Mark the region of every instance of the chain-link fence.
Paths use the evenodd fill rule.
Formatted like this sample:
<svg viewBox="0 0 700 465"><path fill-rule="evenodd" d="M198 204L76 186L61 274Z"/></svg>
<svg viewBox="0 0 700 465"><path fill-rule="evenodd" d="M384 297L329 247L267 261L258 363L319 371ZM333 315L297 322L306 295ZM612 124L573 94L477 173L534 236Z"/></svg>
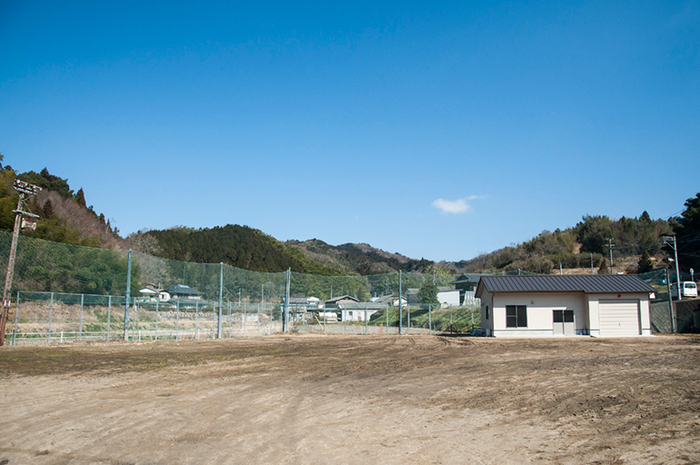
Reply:
<svg viewBox="0 0 700 465"><path fill-rule="evenodd" d="M189 302L179 301L172 303L133 298L127 311L125 297L43 292L20 292L16 293L16 303L7 336L11 345L37 343L120 340L126 338L135 341L201 339L266 336L283 330L284 303L236 303L227 300L220 308L218 301L193 299ZM358 303L353 310L319 309L315 311L302 311L298 308L290 311L289 328L291 332L359 335L408 334L458 333L472 330L480 325L479 308L475 306L463 307L443 307L439 305L406 305L400 309L384 305ZM128 310L128 324L124 324Z"/></svg>
<svg viewBox="0 0 700 465"><path fill-rule="evenodd" d="M76 246L20 236L12 292L16 301L9 318L6 339L13 342L103 341L126 338L138 340L263 336L286 329L293 332L321 332L329 334L423 334L437 332L464 333L480 327L480 301L473 296L480 274L427 274L398 272L365 276L323 276L290 272L270 273L247 271L223 264L205 264L165 259L137 252ZM669 333L689 325L675 318L669 295L671 275L667 269L638 275L657 290L651 305L652 330L658 333ZM6 269L11 235L0 231L0 269ZM437 304L425 304L427 287L427 295L437 293ZM289 316L284 327L285 310Z"/></svg>

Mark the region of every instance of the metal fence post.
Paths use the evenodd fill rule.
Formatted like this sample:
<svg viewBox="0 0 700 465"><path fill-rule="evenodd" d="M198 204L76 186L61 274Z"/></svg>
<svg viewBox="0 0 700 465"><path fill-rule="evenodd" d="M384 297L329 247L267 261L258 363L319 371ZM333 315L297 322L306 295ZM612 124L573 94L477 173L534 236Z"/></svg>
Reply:
<svg viewBox="0 0 700 465"><path fill-rule="evenodd" d="M398 295L399 303L399 327L398 332L400 336L402 333L402 315L403 311L402 306L402 273L400 269L399 271L399 297Z"/></svg>
<svg viewBox="0 0 700 465"><path fill-rule="evenodd" d="M223 269L224 263L220 261L220 277L219 300L218 316L217 333L217 338L221 338L222 324L222 309L223 287Z"/></svg>
<svg viewBox="0 0 700 465"><path fill-rule="evenodd" d="M386 313L386 333L388 336L389 332L389 313L391 306L392 305L387 305L385 309ZM388 303L391 304L391 302Z"/></svg>
<svg viewBox="0 0 700 465"><path fill-rule="evenodd" d="M80 318L79 332L78 337L78 341L81 341L82 339L83 317L84 295L85 294L81 294Z"/></svg>
<svg viewBox="0 0 700 465"><path fill-rule="evenodd" d="M157 298L156 296L156 311L155 330L155 339L157 342L158 338L158 334L159 314L159 302L160 298L159 294Z"/></svg>
<svg viewBox="0 0 700 465"><path fill-rule="evenodd" d="M432 333L432 304L429 304L428 314L429 316L429 335L433 334Z"/></svg>
<svg viewBox="0 0 700 465"><path fill-rule="evenodd" d="M410 315L411 313L410 308L410 304L407 303L407 334L410 334L411 324Z"/></svg>
<svg viewBox="0 0 700 465"><path fill-rule="evenodd" d="M112 295L108 296L108 310L107 329L107 338L108 342L110 340L111 312L111 303Z"/></svg>
<svg viewBox="0 0 700 465"><path fill-rule="evenodd" d="M247 317L247 302L244 302L244 306L243 331L243 336L245 339L246 335Z"/></svg>
<svg viewBox="0 0 700 465"><path fill-rule="evenodd" d="M196 300L196 305L195 324L195 333L194 337L195 339L199 339L198 317L199 309L198 300L197 302ZM178 310L179 308L179 302L178 304Z"/></svg>
<svg viewBox="0 0 700 465"><path fill-rule="evenodd" d="M138 335L138 340L140 340L139 316L138 313L138 304L134 302L134 318L132 324L132 340L137 340L137 333Z"/></svg>
<svg viewBox="0 0 700 465"><path fill-rule="evenodd" d="M229 328L228 335L230 339L232 336L232 330L231 325L232 327L231 314L231 303L229 299L228 304L228 330Z"/></svg>
<svg viewBox="0 0 700 465"><path fill-rule="evenodd" d="M669 305L669 310L671 321L671 329L672 333L676 333L676 327L675 308L673 304L670 283L669 268L665 268L666 276L667 289Z"/></svg>
<svg viewBox="0 0 700 465"><path fill-rule="evenodd" d="M176 308L176 328L175 339L176 341L179 340L179 323L180 307L180 303L178 300Z"/></svg>
<svg viewBox="0 0 700 465"><path fill-rule="evenodd" d="M47 339L47 343L50 343L51 341L52 318L53 302L54 292L51 292L50 302L49 321L48 332ZM17 304L19 304L19 300L18 299Z"/></svg>
<svg viewBox="0 0 700 465"><path fill-rule="evenodd" d="M283 319L283 332L288 332L289 328L288 322L289 318L289 307L290 291L291 271L291 267L287 270L286 282L285 301Z"/></svg>
<svg viewBox="0 0 700 465"><path fill-rule="evenodd" d="M18 290L17 295L15 317L11 342L11 346L15 346L15 340L17 328L18 320L19 307L20 297L20 293Z"/></svg>
<svg viewBox="0 0 700 465"><path fill-rule="evenodd" d="M128 252L127 276L126 291L125 307L124 328L124 340L128 341L129 310L130 298L131 276L131 270L132 252L130 249Z"/></svg>
<svg viewBox="0 0 700 465"><path fill-rule="evenodd" d="M217 329L218 328L217 323L217 313L216 308L212 307L212 339L213 339L217 338L219 333ZM220 319L219 317L219 321L220 323Z"/></svg>

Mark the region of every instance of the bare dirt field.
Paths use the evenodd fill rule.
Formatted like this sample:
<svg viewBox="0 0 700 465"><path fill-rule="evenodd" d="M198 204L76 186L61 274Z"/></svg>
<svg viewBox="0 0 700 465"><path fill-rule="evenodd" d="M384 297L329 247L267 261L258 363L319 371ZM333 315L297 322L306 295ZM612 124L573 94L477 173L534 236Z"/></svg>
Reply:
<svg viewBox="0 0 700 465"><path fill-rule="evenodd" d="M0 350L0 431L0 464L132 464L215 463L419 464L588 463L603 464L648 463L671 464L700 463L700 337L658 337L619 339L550 339L506 340L429 336L346 336L293 335L201 342L115 343L5 347Z"/></svg>

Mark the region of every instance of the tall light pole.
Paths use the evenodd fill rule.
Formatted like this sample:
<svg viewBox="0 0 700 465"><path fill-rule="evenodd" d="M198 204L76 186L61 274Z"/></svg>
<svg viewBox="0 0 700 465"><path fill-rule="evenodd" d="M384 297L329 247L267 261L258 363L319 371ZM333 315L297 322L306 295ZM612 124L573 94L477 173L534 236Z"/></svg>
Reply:
<svg viewBox="0 0 700 465"><path fill-rule="evenodd" d="M677 248L676 236L663 236L663 243L673 248L674 252L676 273L676 279L678 295L678 301L682 300L682 294L681 289L682 285L680 279L679 265L678 261Z"/></svg>
<svg viewBox="0 0 700 465"><path fill-rule="evenodd" d="M4 346L4 338L7 320L9 315L11 288L13 278L18 238L20 230L23 226L22 216L27 216L33 218L37 218L40 216L27 212L23 211L24 203L28 196L36 195L42 188L15 178L13 187L19 194L17 209L12 212L16 214L15 219L7 270L3 298L2 310L0 313L0 346Z"/></svg>

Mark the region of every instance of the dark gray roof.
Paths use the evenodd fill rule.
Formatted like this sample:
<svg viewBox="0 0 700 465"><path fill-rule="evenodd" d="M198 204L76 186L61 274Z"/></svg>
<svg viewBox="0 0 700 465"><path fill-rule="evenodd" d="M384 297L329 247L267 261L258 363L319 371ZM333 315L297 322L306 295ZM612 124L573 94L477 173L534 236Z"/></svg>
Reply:
<svg viewBox="0 0 700 465"><path fill-rule="evenodd" d="M479 278L483 275L471 273L463 273L454 280L449 283L453 285L457 284L471 282L475 283L479 281Z"/></svg>
<svg viewBox="0 0 700 465"><path fill-rule="evenodd" d="M484 290L491 293L498 292L572 292L595 293L623 293L656 292L656 290L635 275L548 275L544 276L483 276L479 282L476 293L478 298Z"/></svg>
<svg viewBox="0 0 700 465"><path fill-rule="evenodd" d="M167 291L172 294L185 295L202 295L203 293L194 288L188 286L183 284L178 284L167 287Z"/></svg>
<svg viewBox="0 0 700 465"><path fill-rule="evenodd" d="M339 303L337 302L344 301L352 301L357 302L360 300L350 295L343 295L325 301L325 303L329 305Z"/></svg>

